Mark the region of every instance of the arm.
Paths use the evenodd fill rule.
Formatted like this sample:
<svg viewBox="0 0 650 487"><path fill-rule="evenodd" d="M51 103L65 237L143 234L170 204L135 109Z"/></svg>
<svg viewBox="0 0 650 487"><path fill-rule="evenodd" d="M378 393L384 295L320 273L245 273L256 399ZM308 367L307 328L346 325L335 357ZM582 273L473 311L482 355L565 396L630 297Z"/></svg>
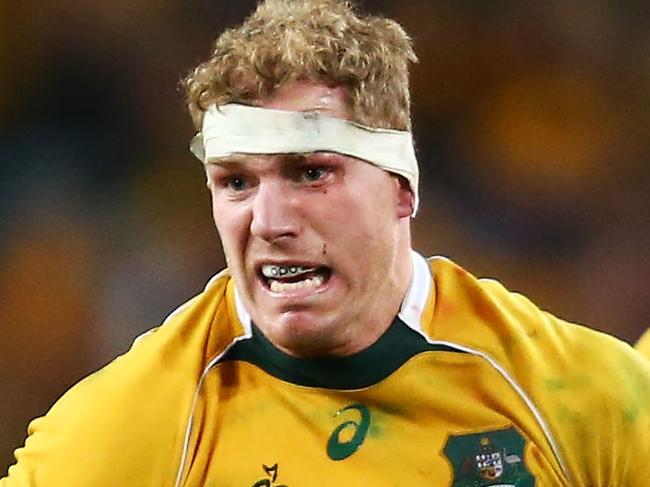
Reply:
<svg viewBox="0 0 650 487"><path fill-rule="evenodd" d="M117 485L142 486L164 486L173 484L176 460L179 454L179 432L184 426L183 409L186 405L183 386L172 380L162 367L143 367L142 357L137 354L133 357L127 354L105 368L83 380L67 392L50 410L46 415L31 422L28 429L28 437L24 446L16 451L17 463L10 467L7 478L0 479L0 487L113 487ZM144 364L151 366L151 362L144 360Z"/></svg>

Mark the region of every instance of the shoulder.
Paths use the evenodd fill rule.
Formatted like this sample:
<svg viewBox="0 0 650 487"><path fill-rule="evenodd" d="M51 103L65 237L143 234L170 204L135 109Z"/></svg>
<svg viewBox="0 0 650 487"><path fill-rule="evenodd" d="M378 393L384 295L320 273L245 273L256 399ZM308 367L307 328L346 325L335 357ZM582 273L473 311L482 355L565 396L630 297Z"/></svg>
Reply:
<svg viewBox="0 0 650 487"><path fill-rule="evenodd" d="M602 380L604 389L612 389L613 378L626 374L616 366L623 362L625 368L640 368L643 373L647 372L647 366L628 344L616 338L581 325L565 321L540 308L524 295L509 290L495 279L478 279L456 264L446 259L431 259L430 263L434 282L431 319L428 324L431 335L437 339L448 340L485 351L510 369L525 374L521 369L526 367L529 372L553 382L554 377L580 370Z"/></svg>
<svg viewBox="0 0 650 487"><path fill-rule="evenodd" d="M201 359L220 353L236 335L242 332L242 327L237 317L235 298L234 283L228 274L224 271L215 276L209 281L204 290L171 312L161 325L150 330L137 337L127 353L117 358L114 363L133 361L137 363L144 360L146 370L150 370L147 360L159 360L163 354L167 364L172 360L183 360L191 356L198 358L198 365L203 365Z"/></svg>
<svg viewBox="0 0 650 487"><path fill-rule="evenodd" d="M642 485L645 474L642 467L650 451L650 364L622 340L580 325L567 322L538 307L525 296L511 291L495 280L477 278L449 260L433 258L430 262L434 284L429 332L434 339L457 343L483 353L504 369L525 392L547 420L562 449L578 485L603 485L594 478L606 478L606 485ZM602 477L605 471L609 477Z"/></svg>
<svg viewBox="0 0 650 487"><path fill-rule="evenodd" d="M213 356L219 354L242 331L236 316L232 282L227 275L221 274L210 281L203 291L179 307L168 316L161 325L136 338L130 349L103 368L87 377L66 393L51 411L68 407L78 401L90 400L93 404L97 402L95 398L107 394L124 396L121 401L111 405L112 411L127 409L129 404L137 404L140 399L152 399L151 394L167 394L166 389L180 395L192 393L203 369ZM102 403L96 403L98 408L102 408Z"/></svg>
<svg viewBox="0 0 650 487"><path fill-rule="evenodd" d="M611 336L578 324L567 322L540 308L524 295L510 290L495 279L478 278L448 259L434 258L429 261L434 282L432 303L431 333L492 352L502 360L510 362L525 358L531 361L544 360L545 356L552 353L555 359L551 365L559 370L584 361L603 362L607 352L629 354L631 350L630 346Z"/></svg>
<svg viewBox="0 0 650 487"><path fill-rule="evenodd" d="M233 283L226 274L220 274L207 285L204 291L175 310L162 324L135 340L129 351L81 381L65 393L44 417L34 420L29 426L29 436L24 447L16 451L17 465L11 467L9 479L23 477L48 479L48 485L56 486L109 485L165 485L175 472L173 459L180 457L178 452L197 383L205 365L240 332L240 325L236 317ZM119 472L114 472L113 465L120 465ZM150 478L153 471L161 480Z"/></svg>

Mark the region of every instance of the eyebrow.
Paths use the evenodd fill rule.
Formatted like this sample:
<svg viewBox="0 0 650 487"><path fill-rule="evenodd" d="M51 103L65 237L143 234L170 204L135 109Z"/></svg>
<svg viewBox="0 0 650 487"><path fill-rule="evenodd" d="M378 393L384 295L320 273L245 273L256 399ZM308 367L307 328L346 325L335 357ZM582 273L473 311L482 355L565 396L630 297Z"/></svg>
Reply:
<svg viewBox="0 0 650 487"><path fill-rule="evenodd" d="M293 153L271 154L234 154L211 159L206 162L206 166L214 165L229 168L239 167L250 163L250 157L279 157L281 165L292 165L304 161L305 158L315 153L310 152L308 153Z"/></svg>
<svg viewBox="0 0 650 487"><path fill-rule="evenodd" d="M245 156L231 155L217 158L212 158L206 161L206 166L214 165L219 166L229 167L234 166L239 166L243 165L247 163Z"/></svg>

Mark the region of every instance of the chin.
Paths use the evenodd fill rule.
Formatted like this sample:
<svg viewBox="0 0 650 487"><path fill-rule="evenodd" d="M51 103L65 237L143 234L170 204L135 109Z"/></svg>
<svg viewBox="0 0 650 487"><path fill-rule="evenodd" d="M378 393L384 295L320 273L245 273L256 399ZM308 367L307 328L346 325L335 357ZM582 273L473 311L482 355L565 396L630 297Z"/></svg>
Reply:
<svg viewBox="0 0 650 487"><path fill-rule="evenodd" d="M322 318L318 319L313 313L305 312L289 312L277 317L272 324L260 327L270 341L283 350L293 355L312 355L320 352L324 353L335 347L334 339L333 326Z"/></svg>

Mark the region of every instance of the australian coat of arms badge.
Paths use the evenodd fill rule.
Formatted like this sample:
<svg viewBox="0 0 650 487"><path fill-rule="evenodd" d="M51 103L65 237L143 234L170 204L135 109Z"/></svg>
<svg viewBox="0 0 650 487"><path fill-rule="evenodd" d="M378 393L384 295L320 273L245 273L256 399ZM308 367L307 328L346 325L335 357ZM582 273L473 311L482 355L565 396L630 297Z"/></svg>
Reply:
<svg viewBox="0 0 650 487"><path fill-rule="evenodd" d="M463 435L450 435L444 449L444 453L451 463L454 471L454 478L451 487L535 487L535 479L527 469L524 460L525 439L515 428L510 428Z"/></svg>

